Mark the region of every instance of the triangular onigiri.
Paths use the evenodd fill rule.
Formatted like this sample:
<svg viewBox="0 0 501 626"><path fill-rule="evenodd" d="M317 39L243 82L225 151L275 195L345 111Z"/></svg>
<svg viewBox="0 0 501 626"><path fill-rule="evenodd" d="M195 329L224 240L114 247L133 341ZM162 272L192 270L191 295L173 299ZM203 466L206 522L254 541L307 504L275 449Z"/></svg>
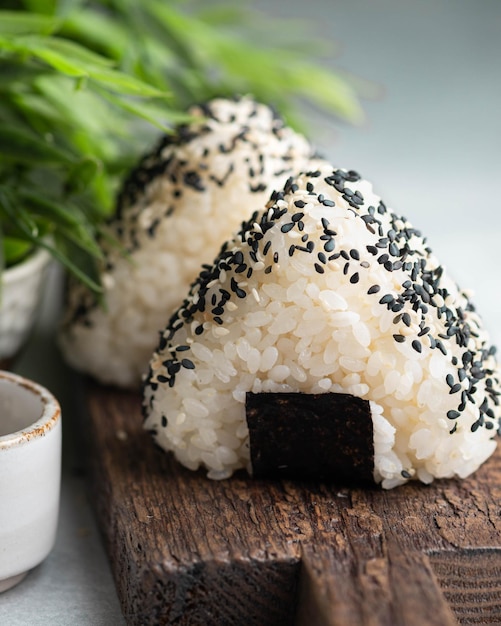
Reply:
<svg viewBox="0 0 501 626"><path fill-rule="evenodd" d="M240 467L252 471L246 410L246 394L297 392L309 394L342 393L368 400L374 431L373 448L373 479L388 489L414 478L430 483L434 477L467 476L494 452L501 413L499 405L500 373L487 334L466 292L460 290L433 254L422 235L404 218L392 213L357 172L333 168L325 162L318 169L289 180L282 192L275 193L267 207L252 216L233 239L226 243L212 265L205 266L182 305L172 317L151 360L144 388L145 428L153 432L156 442L189 468L207 467L209 478L226 478Z"/></svg>
<svg viewBox="0 0 501 626"><path fill-rule="evenodd" d="M123 386L138 387L166 318L182 299L204 262L210 262L224 240L231 236L240 223L267 200L273 189L283 185L289 176L304 169L313 155L313 149L305 138L291 129L271 108L247 96L233 100L218 98L189 110L194 121L179 126L163 137L153 152L145 156L125 181L119 197L116 213L108 225L109 232L120 245L103 238L101 242L105 258L101 274L104 291L104 307L100 305L96 297L81 284L74 282L68 291L65 317L60 335L60 345L69 364L103 382Z"/></svg>

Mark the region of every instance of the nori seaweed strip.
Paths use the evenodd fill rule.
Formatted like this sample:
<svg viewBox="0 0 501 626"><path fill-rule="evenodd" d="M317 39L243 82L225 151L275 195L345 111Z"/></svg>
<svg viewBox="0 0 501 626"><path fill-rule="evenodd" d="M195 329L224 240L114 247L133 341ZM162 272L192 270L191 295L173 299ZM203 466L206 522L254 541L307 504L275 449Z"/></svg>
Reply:
<svg viewBox="0 0 501 626"><path fill-rule="evenodd" d="M335 393L316 394L294 393L246 393L246 415L249 434L253 478L284 478L321 479L352 484L373 483L374 459L373 427L369 401L347 394Z"/></svg>

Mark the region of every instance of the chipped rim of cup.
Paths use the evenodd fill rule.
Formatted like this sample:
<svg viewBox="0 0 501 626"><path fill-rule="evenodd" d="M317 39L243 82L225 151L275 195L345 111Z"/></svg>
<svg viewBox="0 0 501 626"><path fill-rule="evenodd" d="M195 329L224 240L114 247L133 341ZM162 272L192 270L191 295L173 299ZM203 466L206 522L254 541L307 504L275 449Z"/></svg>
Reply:
<svg viewBox="0 0 501 626"><path fill-rule="evenodd" d="M59 420L61 415L61 409L59 403L51 392L41 385L24 377L14 373L5 371L0 371L0 382L5 381L21 387L28 392L33 394L42 401L42 411L40 416L33 422L29 425L16 431L0 436L0 451L9 448L25 444L34 439L45 436L49 432L55 427Z"/></svg>

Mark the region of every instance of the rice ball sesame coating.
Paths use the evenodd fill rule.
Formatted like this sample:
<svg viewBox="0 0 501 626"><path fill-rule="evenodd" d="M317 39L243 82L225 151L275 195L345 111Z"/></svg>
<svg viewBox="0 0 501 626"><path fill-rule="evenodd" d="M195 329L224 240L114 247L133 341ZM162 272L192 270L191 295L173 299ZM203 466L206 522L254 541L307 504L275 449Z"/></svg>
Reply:
<svg viewBox="0 0 501 626"><path fill-rule="evenodd" d="M190 109L194 121L163 137L156 149L145 157L127 179L119 196L116 213L108 226L110 233L120 243L122 250L104 238L102 244L106 260L102 270L105 307L100 306L93 294L80 284L72 283L68 291L66 309L59 340L65 358L69 364L103 382L126 387L139 386L161 329L174 308L181 302L203 263L212 260L222 244L254 210L265 203L273 189L283 185L289 176L302 170L313 155L312 148L306 139L286 125L271 108L247 97L230 100L220 98Z"/></svg>
<svg viewBox="0 0 501 626"><path fill-rule="evenodd" d="M241 467L252 473L245 408L246 392L346 393L369 401L374 431L374 481L389 489L416 478L427 484L436 478L470 475L493 453L500 428L501 410L499 403L501 373L487 333L466 291L460 289L432 252L425 239L407 219L392 212L358 173L334 168L326 163L289 181L264 209L254 214L235 237L224 245L218 257L199 274L182 306L172 316L153 355L144 387L144 427L152 433L157 443L190 469L205 467L210 478L225 478Z"/></svg>

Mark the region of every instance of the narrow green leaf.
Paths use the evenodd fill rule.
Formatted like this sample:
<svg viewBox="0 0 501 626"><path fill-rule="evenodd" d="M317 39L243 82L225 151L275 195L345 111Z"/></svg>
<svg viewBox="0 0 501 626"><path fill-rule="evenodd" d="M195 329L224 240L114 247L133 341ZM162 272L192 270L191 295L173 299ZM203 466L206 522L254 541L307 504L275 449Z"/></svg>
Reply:
<svg viewBox="0 0 501 626"><path fill-rule="evenodd" d="M23 205L35 215L46 220L49 225L48 229L53 233L63 233L67 239L71 240L79 247L94 257L100 259L102 258L102 250L96 242L94 228L83 211L76 204L68 202L66 205L43 197L30 191L22 190L19 194L19 198Z"/></svg>
<svg viewBox="0 0 501 626"><path fill-rule="evenodd" d="M101 94L114 105L130 113L147 121L164 132L172 132L172 123L186 123L194 118L180 111L171 109L166 105L162 107L152 103L135 100L119 98L102 89Z"/></svg>
<svg viewBox="0 0 501 626"><path fill-rule="evenodd" d="M101 285L73 262L69 255L65 254L62 250L46 241L42 240L36 244L48 250L53 257L57 260L79 280L93 291L100 294L103 290Z"/></svg>
<svg viewBox="0 0 501 626"><path fill-rule="evenodd" d="M204 8L197 13L197 17L210 26L215 26L219 27L229 25L239 25L246 22L250 19L250 13L247 8L228 4L216 4L213 6Z"/></svg>
<svg viewBox="0 0 501 626"><path fill-rule="evenodd" d="M26 10L36 13L47 15L53 15L55 11L55 7L58 1L59 0L23 0L23 4Z"/></svg>
<svg viewBox="0 0 501 626"><path fill-rule="evenodd" d="M76 91L73 87L72 79L64 76L54 75L45 75L36 80L35 86L54 109L58 116L60 121L87 135L90 143L95 147L95 154L99 156L103 153L102 144L110 142L109 135L115 143L117 137L125 134L127 130L124 120L102 100L101 94L97 94L91 89Z"/></svg>
<svg viewBox="0 0 501 626"><path fill-rule="evenodd" d="M291 81L291 88L302 95L306 95L314 102L329 110L333 110L339 115L352 123L361 123L365 117L357 97L355 90L345 81L333 73L319 66L313 66L308 64L294 66L294 71L289 74Z"/></svg>
<svg viewBox="0 0 501 626"><path fill-rule="evenodd" d="M59 25L59 21L53 17L35 13L28 13L17 11L0 10L0 34L9 36L35 33L42 34L48 34L54 32Z"/></svg>
<svg viewBox="0 0 501 626"><path fill-rule="evenodd" d="M0 212L6 217L12 228L32 241L40 235L38 225L32 217L30 213L25 210L21 205L17 196L13 191L4 185L0 186Z"/></svg>
<svg viewBox="0 0 501 626"><path fill-rule="evenodd" d="M5 266L9 267L10 266L23 260L32 251L33 247L32 242L17 238L5 236L3 238L3 247L2 245Z"/></svg>
<svg viewBox="0 0 501 626"><path fill-rule="evenodd" d="M76 163L70 170L66 179L64 187L67 194L71 195L84 192L91 183L103 165L96 158L88 156Z"/></svg>
<svg viewBox="0 0 501 626"><path fill-rule="evenodd" d="M171 95L128 74L116 70L96 69L89 72L89 77L93 80L98 82L104 87L124 95L128 95L144 97L156 97L165 98Z"/></svg>
<svg viewBox="0 0 501 626"><path fill-rule="evenodd" d="M0 123L0 157L8 161L17 161L29 164L41 163L48 164L67 164L73 162L73 157L55 146L45 139L35 135L18 127L10 126Z"/></svg>
<svg viewBox="0 0 501 626"><path fill-rule="evenodd" d="M63 24L59 34L64 37L68 37L79 41L89 46L105 52L115 59L120 59L130 43L130 35L119 20L103 12L98 13L90 9L82 8L81 9L69 15Z"/></svg>
<svg viewBox="0 0 501 626"><path fill-rule="evenodd" d="M85 216L73 203L66 206L59 203L32 191L20 188L18 197L23 206L27 206L31 212L51 220L56 224L63 224L69 227L78 227L86 222Z"/></svg>
<svg viewBox="0 0 501 626"><path fill-rule="evenodd" d="M75 63L79 63L90 68L97 67L110 67L114 65L114 61L87 48L73 41L59 37L47 37L30 40L33 46L47 49L58 54Z"/></svg>

